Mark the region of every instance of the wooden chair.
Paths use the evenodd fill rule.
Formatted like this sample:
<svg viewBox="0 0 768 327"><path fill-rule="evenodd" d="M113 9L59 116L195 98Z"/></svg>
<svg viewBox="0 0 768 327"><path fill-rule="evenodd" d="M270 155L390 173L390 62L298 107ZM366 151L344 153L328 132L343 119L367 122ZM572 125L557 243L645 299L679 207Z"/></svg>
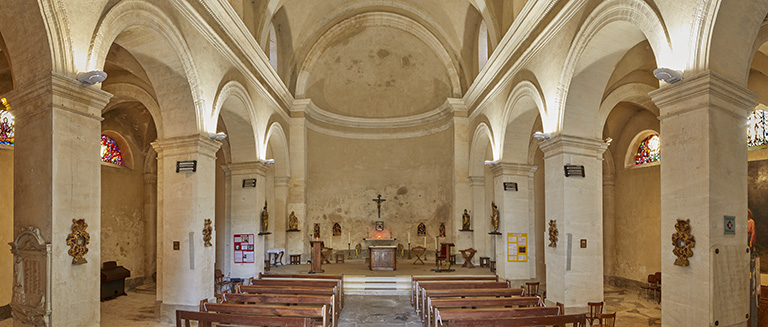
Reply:
<svg viewBox="0 0 768 327"><path fill-rule="evenodd" d="M321 260L322 264L331 264L330 260L333 249L331 248L323 247L323 248L321 252Z"/></svg>
<svg viewBox="0 0 768 327"><path fill-rule="evenodd" d="M464 263L463 263L462 267L473 268L475 268L475 266L471 261L477 251L473 248L469 248L464 250L460 250L461 253L464 259Z"/></svg>
<svg viewBox="0 0 768 327"><path fill-rule="evenodd" d="M419 263L424 264L422 256L425 254L426 250L426 248L421 246L417 246L411 249L412 253L416 256L416 261L415 259L414 264L418 263L416 262L421 262Z"/></svg>
<svg viewBox="0 0 768 327"><path fill-rule="evenodd" d="M661 301L661 272L656 272L654 276L655 276L656 280L657 289L658 297L658 302L660 305Z"/></svg>
<svg viewBox="0 0 768 327"><path fill-rule="evenodd" d="M446 271L454 271L451 268L451 251L454 244L452 243L441 243L439 251L436 252L436 263L437 267L436 272Z"/></svg>
<svg viewBox="0 0 768 327"><path fill-rule="evenodd" d="M592 326L595 320L600 321L599 314L602 314L603 310L604 302L600 301L602 302L588 302L589 312L586 318L589 324L589 326Z"/></svg>
<svg viewBox="0 0 768 327"><path fill-rule="evenodd" d="M540 282L527 282L525 283L526 287L526 295L529 296L533 296L538 295Z"/></svg>
<svg viewBox="0 0 768 327"><path fill-rule="evenodd" d="M615 322L616 312L612 312L614 313L597 314L600 323L599 327L615 327Z"/></svg>

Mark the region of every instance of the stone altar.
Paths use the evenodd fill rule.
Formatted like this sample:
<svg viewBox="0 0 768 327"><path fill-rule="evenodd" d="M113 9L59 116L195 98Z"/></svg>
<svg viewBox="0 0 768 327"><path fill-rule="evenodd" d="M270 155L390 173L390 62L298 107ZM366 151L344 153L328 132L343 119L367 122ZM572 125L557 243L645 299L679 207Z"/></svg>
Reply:
<svg viewBox="0 0 768 327"><path fill-rule="evenodd" d="M396 270L396 266L397 260L396 252L397 246L369 246L369 252L370 256L369 269L373 271L378 270L392 271Z"/></svg>

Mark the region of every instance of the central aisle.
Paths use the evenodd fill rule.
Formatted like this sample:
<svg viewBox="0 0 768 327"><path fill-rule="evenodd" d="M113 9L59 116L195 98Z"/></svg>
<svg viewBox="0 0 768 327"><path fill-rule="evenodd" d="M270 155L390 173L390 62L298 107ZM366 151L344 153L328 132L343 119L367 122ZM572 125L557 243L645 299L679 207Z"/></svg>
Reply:
<svg viewBox="0 0 768 327"><path fill-rule="evenodd" d="M344 310L340 313L339 322L339 327L387 327L391 326L406 327L411 327L422 326L420 319L410 304L410 300L408 296L370 296L350 295L346 297Z"/></svg>

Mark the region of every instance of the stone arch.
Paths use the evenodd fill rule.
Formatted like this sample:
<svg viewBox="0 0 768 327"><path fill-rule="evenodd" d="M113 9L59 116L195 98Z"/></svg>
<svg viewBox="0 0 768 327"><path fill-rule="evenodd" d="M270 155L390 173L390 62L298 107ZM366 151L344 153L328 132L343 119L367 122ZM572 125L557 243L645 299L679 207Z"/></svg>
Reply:
<svg viewBox="0 0 768 327"><path fill-rule="evenodd" d="M63 45L66 40L61 40L62 36L68 39L69 35L62 30L49 31L49 27L59 25L60 21L51 19L51 15L57 15L61 14L58 7L52 8L48 6L42 14L37 1L26 1L12 5L5 3L0 11L0 31L6 47L2 50L6 53L11 67L13 83L16 90L27 85L38 83L42 80L50 80L51 72L68 73L73 71L71 61L71 50ZM18 30L20 26L24 26L24 33L1 33L5 31L11 31ZM53 45L57 50L52 49ZM49 0L43 2L53 2Z"/></svg>
<svg viewBox="0 0 768 327"><path fill-rule="evenodd" d="M483 21L485 21L487 26L488 36L490 43L488 50L489 58L492 50L496 48L503 35L500 35L498 28L498 24L499 20L496 15L492 5L488 4L488 0L469 0L470 4L479 12L481 17Z"/></svg>
<svg viewBox="0 0 768 327"><path fill-rule="evenodd" d="M154 121L157 130L158 136L162 138L162 117L160 108L153 95L144 89L132 83L111 83L103 85L101 89L114 95L110 100L110 104L105 108L102 114L121 103L131 101L138 101L148 110Z"/></svg>
<svg viewBox="0 0 768 327"><path fill-rule="evenodd" d="M539 88L530 81L525 80L516 85L510 94L507 99L502 117L502 121L505 125L501 127L502 138L501 136L498 141L502 159L507 162L527 162L531 137L531 131L533 127L537 116L546 117L547 112L544 100ZM550 126L543 125L544 131L551 131Z"/></svg>
<svg viewBox="0 0 768 327"><path fill-rule="evenodd" d="M493 153L493 160L499 160L494 142L492 131L486 123L483 122L478 124L473 135L470 148L470 155L469 170L470 176L484 176L484 162L487 154L486 149L490 146Z"/></svg>
<svg viewBox="0 0 768 327"><path fill-rule="evenodd" d="M600 122L599 130L603 132L606 123L611 111L621 102L629 102L647 110L657 116L659 116L660 112L647 94L656 89L655 87L641 83L629 83L621 86L609 93L601 103L598 115Z"/></svg>
<svg viewBox="0 0 768 327"><path fill-rule="evenodd" d="M601 3L593 10L576 35L566 58L556 99L558 110L551 119L555 120L558 131L571 135L583 137L600 137L601 131L598 127L598 110L606 84L615 66L629 48L644 40L648 40L658 65L673 68L677 67L671 54L671 42L661 18L648 4L640 0L612 0Z"/></svg>
<svg viewBox="0 0 768 327"><path fill-rule="evenodd" d="M263 158L266 156L266 148L270 147L275 158L275 177L291 177L290 168L290 159L289 144L285 132L280 123L274 121L270 126L266 135L265 145L263 146L264 150Z"/></svg>
<svg viewBox="0 0 768 327"><path fill-rule="evenodd" d="M219 115L225 123L227 130L229 143L231 147L231 159L235 162L249 162L256 161L262 152L262 148L259 130L255 116L256 111L251 100L249 93L243 85L236 81L229 81L222 86L214 101L213 111L210 119L206 120L206 129L212 133L216 131Z"/></svg>
<svg viewBox="0 0 768 327"><path fill-rule="evenodd" d="M711 70L734 82L746 85L753 56L758 47L765 42L764 20L768 14L768 2L760 1L733 1L711 0L709 1L697 1L695 11L702 19L692 26L691 34L685 34L686 40L689 40L690 58L687 69L696 72ZM739 32L739 37L734 37L735 32ZM755 43L756 40L764 39L759 43Z"/></svg>
<svg viewBox="0 0 768 327"><path fill-rule="evenodd" d="M111 8L98 23L89 50L87 62L88 70L103 69L110 45L117 42L134 55L144 68L152 81L159 106L163 108L160 113L166 123L162 128L158 127L158 135L164 138L194 134L204 130L202 117L205 109L203 93L192 56L181 32L161 9L149 3L138 1L123 1ZM175 55L161 56L157 53L171 53ZM180 108L194 108L194 110L185 110Z"/></svg>
<svg viewBox="0 0 768 327"><path fill-rule="evenodd" d="M462 92L459 74L459 69L448 52L439 39L420 23L412 19L402 15L384 12L370 12L356 15L340 22L329 29L315 42L308 52L299 70L296 85L296 98L304 98L308 87L308 79L314 65L327 48L338 38L351 29L358 29L363 27L380 26L388 26L411 34L426 44L441 61L449 75L452 97L460 97Z"/></svg>
<svg viewBox="0 0 768 327"><path fill-rule="evenodd" d="M101 135L105 135L112 139L116 142L121 154L122 158L123 167L134 170L134 161L133 150L130 144L122 134L116 131L112 130L105 130L101 132Z"/></svg>

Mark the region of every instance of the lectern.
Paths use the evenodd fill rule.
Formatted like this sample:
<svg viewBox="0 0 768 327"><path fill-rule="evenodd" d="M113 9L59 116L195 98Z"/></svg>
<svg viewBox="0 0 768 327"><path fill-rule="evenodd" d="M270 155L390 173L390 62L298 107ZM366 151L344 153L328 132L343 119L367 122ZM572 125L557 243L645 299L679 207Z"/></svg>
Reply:
<svg viewBox="0 0 768 327"><path fill-rule="evenodd" d="M312 251L312 262L311 269L309 272L310 274L315 273L323 273L324 271L322 268L322 250L324 246L323 241L311 241Z"/></svg>

